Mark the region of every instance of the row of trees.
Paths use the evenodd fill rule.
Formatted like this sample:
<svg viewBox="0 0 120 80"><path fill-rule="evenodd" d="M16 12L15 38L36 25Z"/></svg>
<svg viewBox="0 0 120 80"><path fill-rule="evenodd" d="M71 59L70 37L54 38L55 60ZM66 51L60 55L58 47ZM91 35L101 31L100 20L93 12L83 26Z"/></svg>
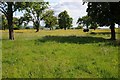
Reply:
<svg viewBox="0 0 120 80"><path fill-rule="evenodd" d="M18 10L19 11L20 11L24 10L25 12L24 17L22 17L18 20L19 22L18 26L19 25L20 25L24 22L26 24L30 22L28 21L32 21L34 25L37 30L35 31L37 32L39 31L40 21L43 20L45 21L46 27L50 27L52 30L52 26L53 26L58 23L60 28L62 29L63 28L65 29L71 27L72 25L72 18L68 15L67 11L65 11L61 12L58 16L58 21L57 19L54 15L54 12L49 10L47 11L45 10L48 9L49 3L47 2L0 2L0 10L5 16L7 20L7 24L9 29L9 39L14 40L13 24L13 13ZM87 11L88 12L88 16L84 16L84 17L78 19L78 23L81 24L86 25L87 27L91 25L92 26L96 27L97 25L104 26L110 26L111 32L111 39L114 40L115 40L115 23L119 25L120 25L120 2L113 3L107 2L102 3L98 2L94 3L89 1ZM44 13L44 14L42 15L43 12ZM45 13L44 12L46 11L46 13Z"/></svg>
<svg viewBox="0 0 120 80"><path fill-rule="evenodd" d="M36 16L32 17L34 15L29 15L32 13L28 13L28 12L23 15L25 16L20 18L14 17L13 18L13 29L17 29L17 30L21 28L27 28L28 23L31 21L34 23L34 27L32 28L37 29L36 33L37 32L39 31L40 23L41 20L44 20L45 26L43 27L48 28L50 28L51 31L53 28L54 27L58 29L63 29L64 27L65 31L68 27L68 30L71 26L72 28L72 21L73 19L68 15L67 11L64 11L59 14L58 17L54 16L54 11L52 10L47 10L42 13L41 14L40 20L38 19L37 21ZM3 14L2 17L2 28L3 30L8 29L7 21L5 16Z"/></svg>
<svg viewBox="0 0 120 80"><path fill-rule="evenodd" d="M59 16L59 17L58 21L57 19L54 15L54 11L50 10L45 10L48 9L49 5L49 3L47 2L0 2L0 11L6 16L2 16L3 20L3 29L4 27L4 30L7 25L9 29L9 39L14 40L14 33L13 26L19 26L23 24L23 22L26 26L31 20L33 23L35 29L36 27L36 32L38 32L39 31L40 23L41 20L44 20L46 25L45 27L49 27L50 29L54 28L52 27L58 23L64 22L65 23L61 23L64 24L64 26L60 24L59 23L60 28L62 28L66 29L66 28L71 26L72 22L72 18L69 18L69 14L68 16L67 11L62 12L66 14L59 13L63 15ZM13 18L13 13L18 10L19 11L24 11L24 17L19 18L21 19ZM63 21L60 21L61 20ZM62 26L64 27L61 27Z"/></svg>
<svg viewBox="0 0 120 80"><path fill-rule="evenodd" d="M42 17L42 20L44 20L46 25L44 26L51 29L49 30L52 30L54 26L58 25L57 29L58 28L63 29L67 30L65 29L72 27L72 23L73 19L69 16L66 10L62 12L57 16L59 17L54 16L54 11L50 10L49 10L45 12Z"/></svg>

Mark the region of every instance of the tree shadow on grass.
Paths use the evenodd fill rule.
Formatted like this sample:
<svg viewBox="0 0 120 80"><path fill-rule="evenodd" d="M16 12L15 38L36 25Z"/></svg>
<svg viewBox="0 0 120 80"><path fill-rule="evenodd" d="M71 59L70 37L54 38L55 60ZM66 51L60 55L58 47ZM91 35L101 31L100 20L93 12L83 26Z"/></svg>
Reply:
<svg viewBox="0 0 120 80"><path fill-rule="evenodd" d="M92 32L89 34L94 34L97 35L95 34L104 35L111 35L111 32ZM120 34L120 32L116 32L116 34Z"/></svg>
<svg viewBox="0 0 120 80"><path fill-rule="evenodd" d="M92 43L104 42L107 40L101 37L97 37L83 36L46 36L41 39L36 40L39 42L45 42L54 41L60 43L75 43L79 44Z"/></svg>
<svg viewBox="0 0 120 80"><path fill-rule="evenodd" d="M120 41L118 44L117 41L113 41L106 39L105 39L101 37L97 37L85 36L46 36L40 39L38 39L37 38L36 43L40 43L51 42L56 41L54 42L63 43L69 43L82 44L93 43L97 43L101 42L106 43L103 45L115 46L119 46L120 45Z"/></svg>
<svg viewBox="0 0 120 80"><path fill-rule="evenodd" d="M92 34L97 35L95 34L103 35L107 35L112 33L109 32L93 32L89 33Z"/></svg>

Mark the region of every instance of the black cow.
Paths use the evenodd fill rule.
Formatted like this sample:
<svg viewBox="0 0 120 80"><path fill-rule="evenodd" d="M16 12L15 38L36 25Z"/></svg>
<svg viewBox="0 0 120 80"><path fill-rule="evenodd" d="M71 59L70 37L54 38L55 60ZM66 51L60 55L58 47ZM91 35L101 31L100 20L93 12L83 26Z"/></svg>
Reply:
<svg viewBox="0 0 120 80"><path fill-rule="evenodd" d="M83 29L83 32L89 32L89 29Z"/></svg>

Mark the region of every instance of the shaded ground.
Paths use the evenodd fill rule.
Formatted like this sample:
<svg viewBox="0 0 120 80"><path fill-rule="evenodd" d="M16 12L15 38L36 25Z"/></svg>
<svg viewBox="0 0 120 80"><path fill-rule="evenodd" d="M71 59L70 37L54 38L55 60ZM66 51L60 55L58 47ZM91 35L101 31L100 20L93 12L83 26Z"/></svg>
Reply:
<svg viewBox="0 0 120 80"><path fill-rule="evenodd" d="M106 46L107 45L119 46L120 44L120 42L118 41L114 41L107 39L101 38L103 37L99 37L85 36L46 36L41 39L36 40L36 42L39 42L37 43L41 42L45 42L54 41L60 43L71 43L82 44L93 43L97 43L104 42Z"/></svg>

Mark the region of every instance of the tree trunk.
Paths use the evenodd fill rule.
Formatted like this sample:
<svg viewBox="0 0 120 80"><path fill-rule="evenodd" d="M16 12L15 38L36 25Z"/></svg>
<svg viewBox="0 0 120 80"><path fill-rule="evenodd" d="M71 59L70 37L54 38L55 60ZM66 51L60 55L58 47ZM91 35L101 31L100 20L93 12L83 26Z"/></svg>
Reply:
<svg viewBox="0 0 120 80"><path fill-rule="evenodd" d="M113 22L110 27L111 31L111 40L116 40L115 29L115 24Z"/></svg>
<svg viewBox="0 0 120 80"><path fill-rule="evenodd" d="M39 32L40 22L39 17L39 13L37 13L37 17L36 26L36 32Z"/></svg>
<svg viewBox="0 0 120 80"><path fill-rule="evenodd" d="M39 22L37 20L35 24L36 30L36 32L39 32Z"/></svg>
<svg viewBox="0 0 120 80"><path fill-rule="evenodd" d="M14 36L13 25L13 12L12 7L13 3L11 2L7 2L8 4L8 13L7 11L8 15L7 18L8 22L9 32L9 38L10 40L14 40Z"/></svg>
<svg viewBox="0 0 120 80"><path fill-rule="evenodd" d="M66 30L66 27L63 29Z"/></svg>
<svg viewBox="0 0 120 80"><path fill-rule="evenodd" d="M36 32L39 32L39 27L37 27L36 30Z"/></svg>

